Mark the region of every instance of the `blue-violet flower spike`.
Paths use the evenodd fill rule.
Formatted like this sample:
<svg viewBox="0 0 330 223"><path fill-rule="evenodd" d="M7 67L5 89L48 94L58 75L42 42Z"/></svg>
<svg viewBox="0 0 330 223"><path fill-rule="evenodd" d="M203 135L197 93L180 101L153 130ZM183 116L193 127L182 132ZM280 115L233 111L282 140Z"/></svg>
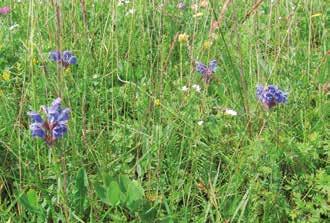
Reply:
<svg viewBox="0 0 330 223"><path fill-rule="evenodd" d="M51 60L60 64L65 68L66 68L70 65L78 64L77 63L77 58L71 51L67 51L67 50L62 52L60 51L54 51L50 52L50 60Z"/></svg>
<svg viewBox="0 0 330 223"><path fill-rule="evenodd" d="M206 84L209 84L211 80L213 73L215 73L215 72L217 68L217 61L215 60L211 60L209 64L209 66L207 66L204 64L198 61L196 63L196 70L201 74L203 79Z"/></svg>
<svg viewBox="0 0 330 223"><path fill-rule="evenodd" d="M49 56L50 60L55 61L53 62L57 62L61 61L61 52L59 51L54 51L50 52Z"/></svg>
<svg viewBox="0 0 330 223"><path fill-rule="evenodd" d="M70 117L70 109L66 108L62 109L61 106L61 98L56 98L53 102L50 107L44 106L41 107L46 117L44 121L40 114L36 112L28 112L28 116L30 116L32 123L30 126L30 128L33 137L39 137L45 140L48 145L52 145L57 139L64 136L67 132L68 128L67 124Z"/></svg>
<svg viewBox="0 0 330 223"><path fill-rule="evenodd" d="M281 90L276 86L274 85L270 85L266 87L262 86L263 85L258 85L256 91L256 95L259 101L263 104L266 109L269 109L281 103L286 103L287 101L288 93L285 92Z"/></svg>

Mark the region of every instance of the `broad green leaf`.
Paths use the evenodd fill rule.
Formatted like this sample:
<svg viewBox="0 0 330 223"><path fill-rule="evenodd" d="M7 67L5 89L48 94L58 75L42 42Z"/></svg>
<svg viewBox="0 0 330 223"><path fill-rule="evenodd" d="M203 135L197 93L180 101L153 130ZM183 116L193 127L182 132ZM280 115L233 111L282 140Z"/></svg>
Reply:
<svg viewBox="0 0 330 223"><path fill-rule="evenodd" d="M157 209L151 205L151 203L145 200L144 200L141 206L141 208L138 212L139 215L142 221L143 222L147 222L145 223L151 222L155 222L155 219L157 215Z"/></svg>
<svg viewBox="0 0 330 223"><path fill-rule="evenodd" d="M112 181L107 189L108 201L109 201L111 205L115 206L119 204L121 200L123 195L117 182L116 181Z"/></svg>
<svg viewBox="0 0 330 223"><path fill-rule="evenodd" d="M105 188L101 185L99 184L95 184L94 186L96 194L102 202L106 203L106 204L110 205L110 203L107 197L107 192Z"/></svg>
<svg viewBox="0 0 330 223"><path fill-rule="evenodd" d="M38 196L36 192L32 189L30 189L27 193L22 195L20 199L20 203L27 209L32 212L40 214L42 213L42 210L40 206L39 205L38 200Z"/></svg>
<svg viewBox="0 0 330 223"><path fill-rule="evenodd" d="M127 175L122 175L118 177L119 181L119 185L122 192L125 193L128 191L128 188L131 181Z"/></svg>
<svg viewBox="0 0 330 223"><path fill-rule="evenodd" d="M142 200L144 196L144 190L138 181L133 180L128 184L127 197L128 198L127 201L128 204L134 201Z"/></svg>
<svg viewBox="0 0 330 223"><path fill-rule="evenodd" d="M109 187L110 183L115 180L114 177L107 174L103 177L104 179L104 185L107 187Z"/></svg>

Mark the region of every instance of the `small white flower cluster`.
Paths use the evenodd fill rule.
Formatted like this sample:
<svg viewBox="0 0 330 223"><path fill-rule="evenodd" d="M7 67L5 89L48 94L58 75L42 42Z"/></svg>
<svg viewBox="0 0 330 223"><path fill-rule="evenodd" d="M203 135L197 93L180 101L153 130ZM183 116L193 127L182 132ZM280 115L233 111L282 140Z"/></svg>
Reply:
<svg viewBox="0 0 330 223"><path fill-rule="evenodd" d="M198 93L202 92L201 91L201 87L197 84L193 84L192 86L192 90L193 89ZM189 87L187 87L186 85L184 86L180 89L184 92L185 92L189 91Z"/></svg>
<svg viewBox="0 0 330 223"><path fill-rule="evenodd" d="M181 90L184 92L186 92L190 89L186 86L183 86Z"/></svg>
<svg viewBox="0 0 330 223"><path fill-rule="evenodd" d="M121 6L125 4L129 4L131 2L128 0L119 0L118 5L119 6Z"/></svg>
<svg viewBox="0 0 330 223"><path fill-rule="evenodd" d="M193 86L192 84L192 88L197 92L200 93L201 92L201 88L198 84L194 84Z"/></svg>
<svg viewBox="0 0 330 223"><path fill-rule="evenodd" d="M225 109L224 114L232 116L237 116L237 112L231 109L227 109L229 108Z"/></svg>
<svg viewBox="0 0 330 223"><path fill-rule="evenodd" d="M196 123L200 126L201 126L205 123L203 122L205 121L201 120Z"/></svg>

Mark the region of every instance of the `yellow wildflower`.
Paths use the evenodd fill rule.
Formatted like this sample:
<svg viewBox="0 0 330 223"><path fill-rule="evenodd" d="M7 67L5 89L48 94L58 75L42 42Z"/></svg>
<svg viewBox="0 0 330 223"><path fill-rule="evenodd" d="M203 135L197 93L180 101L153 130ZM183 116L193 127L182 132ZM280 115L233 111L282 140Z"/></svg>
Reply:
<svg viewBox="0 0 330 223"><path fill-rule="evenodd" d="M207 40L207 42L206 40L203 44L203 49L207 50L211 47L212 43L212 42Z"/></svg>
<svg viewBox="0 0 330 223"><path fill-rule="evenodd" d="M69 66L68 69L67 67L64 71L64 75L65 73L66 75L71 73L71 70Z"/></svg>
<svg viewBox="0 0 330 223"><path fill-rule="evenodd" d="M155 99L154 104L156 106L160 106L161 104L159 99Z"/></svg>
<svg viewBox="0 0 330 223"><path fill-rule="evenodd" d="M184 43L188 42L189 37L190 36L185 33L182 34L179 34L178 39L178 40L180 43Z"/></svg>
<svg viewBox="0 0 330 223"><path fill-rule="evenodd" d="M147 193L146 195L146 199L149 201L153 202L158 201L162 201L162 196L152 193Z"/></svg>
<svg viewBox="0 0 330 223"><path fill-rule="evenodd" d="M0 97L3 96L3 91L4 90L0 89Z"/></svg>
<svg viewBox="0 0 330 223"><path fill-rule="evenodd" d="M10 79L10 72L7 70L5 70L2 75L2 79L5 81L11 80Z"/></svg>
<svg viewBox="0 0 330 223"><path fill-rule="evenodd" d="M34 57L32 61L33 65L34 65L38 64L38 60L35 58Z"/></svg>

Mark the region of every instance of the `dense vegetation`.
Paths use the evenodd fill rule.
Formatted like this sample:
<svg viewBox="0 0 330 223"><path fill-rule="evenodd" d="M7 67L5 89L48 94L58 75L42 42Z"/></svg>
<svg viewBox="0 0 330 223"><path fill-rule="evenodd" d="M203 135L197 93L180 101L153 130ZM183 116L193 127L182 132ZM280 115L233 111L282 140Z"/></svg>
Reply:
<svg viewBox="0 0 330 223"><path fill-rule="evenodd" d="M0 222L252 222L329 222L330 205L329 148L329 44L327 27L329 8L325 0L274 0L210 1L134 0L129 1L97 0L2 0L0 7L10 6L10 12L2 11L0 17ZM63 138L45 140L31 135L31 111L40 112L41 105L49 106L59 96L62 100L62 108L70 108L70 119L63 124ZM287 102L269 106L255 95L258 84L263 86L276 85L287 94ZM78 61L66 62L48 54L54 50L71 51ZM214 70L207 66L212 59L218 66ZM210 75L209 84L204 75Z"/></svg>

